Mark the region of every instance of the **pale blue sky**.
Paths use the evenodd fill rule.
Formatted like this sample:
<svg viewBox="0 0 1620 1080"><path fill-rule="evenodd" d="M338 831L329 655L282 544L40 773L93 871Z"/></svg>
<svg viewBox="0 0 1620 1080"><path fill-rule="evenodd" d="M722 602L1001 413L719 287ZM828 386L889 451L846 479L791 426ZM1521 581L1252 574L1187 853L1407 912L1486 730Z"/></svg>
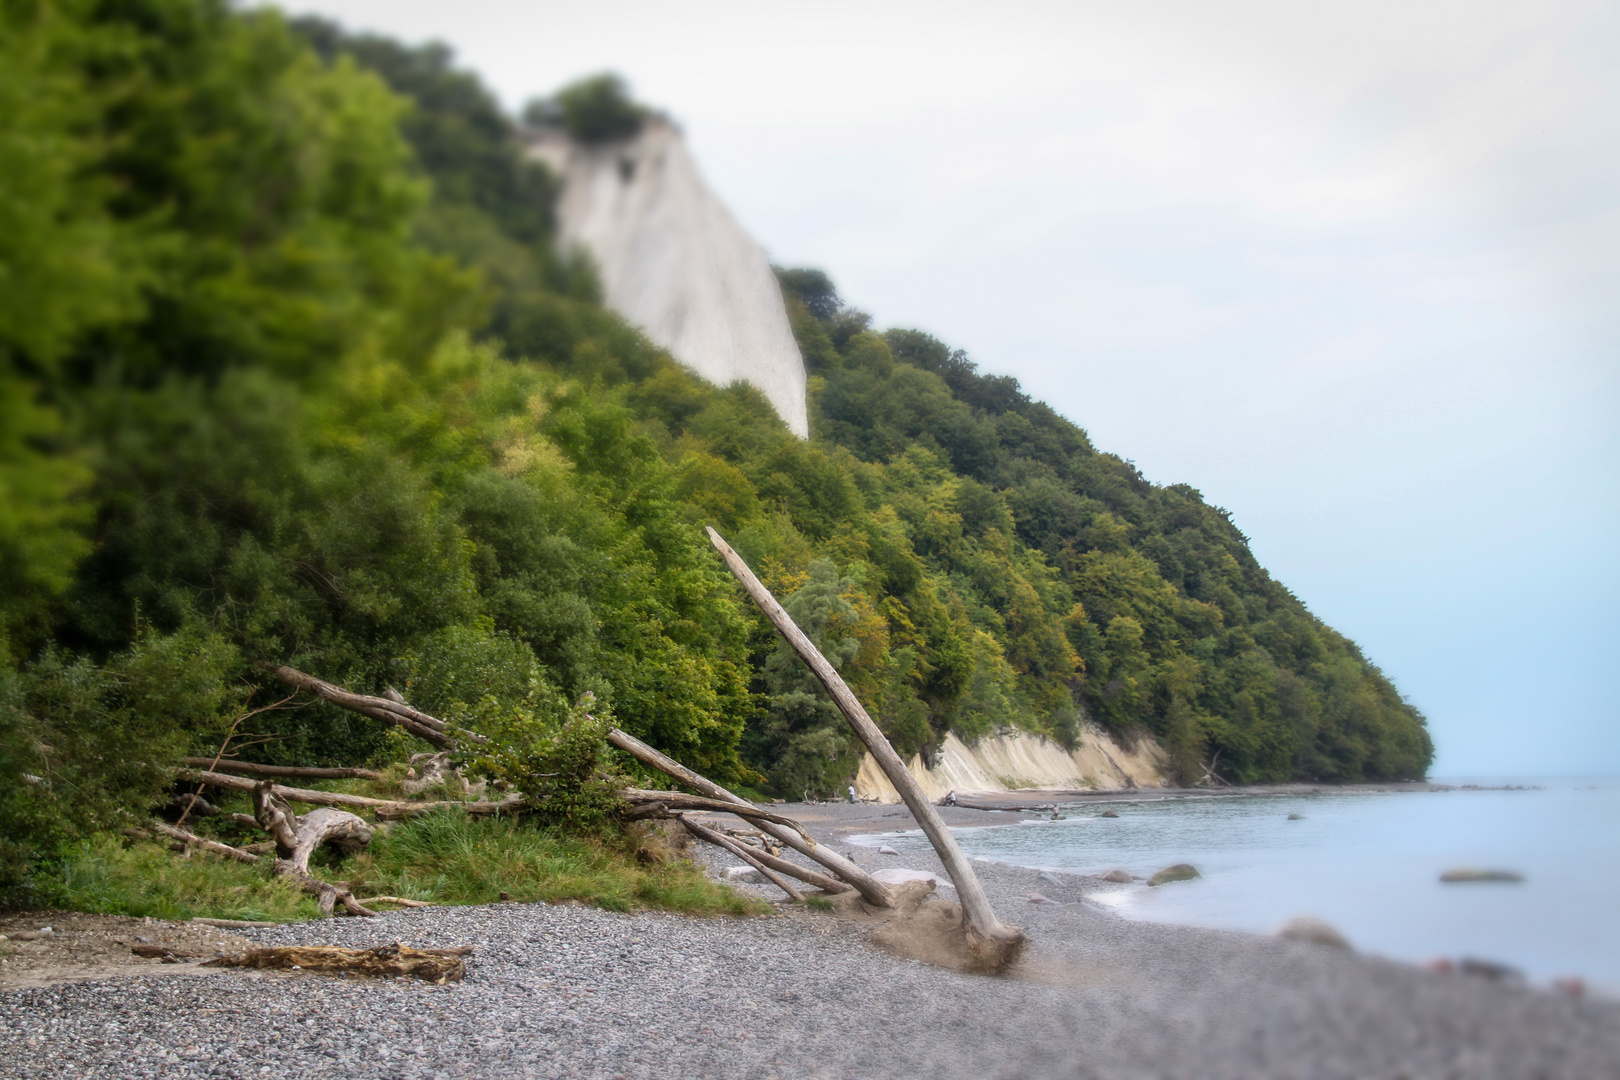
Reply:
<svg viewBox="0 0 1620 1080"><path fill-rule="evenodd" d="M1620 711L1614 690L1620 602L1620 64L1620 4L1577 2L1173 2L820 4L323 0L294 6L412 41L444 39L513 106L580 75L613 68L682 123L711 182L778 262L827 269L847 299L888 325L915 325L968 350L985 370L1010 374L1159 483L1188 482L1231 511L1263 562L1319 615L1357 640L1428 716L1440 750L1434 775L1620 774Z"/></svg>

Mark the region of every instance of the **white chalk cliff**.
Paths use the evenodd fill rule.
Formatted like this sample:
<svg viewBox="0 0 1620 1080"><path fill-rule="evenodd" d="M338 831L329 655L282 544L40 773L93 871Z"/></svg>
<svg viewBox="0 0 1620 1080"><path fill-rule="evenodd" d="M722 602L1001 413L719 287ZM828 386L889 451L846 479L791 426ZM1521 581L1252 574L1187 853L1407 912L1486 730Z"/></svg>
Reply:
<svg viewBox="0 0 1620 1080"><path fill-rule="evenodd" d="M1041 736L1012 731L981 739L971 748L949 733L936 754L933 768L925 766L920 756L914 756L907 768L929 799L936 800L953 790L959 794L1037 789L1095 790L1169 786L1168 757L1152 737L1143 737L1132 747L1123 746L1097 726L1088 724L1078 748L1072 752ZM870 754L865 755L853 785L859 797L898 803L899 795Z"/></svg>
<svg viewBox="0 0 1620 1080"><path fill-rule="evenodd" d="M742 228L704 182L677 128L654 117L633 137L602 144L582 145L559 132L536 135L530 151L553 170L563 183L556 213L560 244L581 246L596 262L607 305L637 325L684 366L719 386L742 380L760 389L797 436L807 438L806 375L778 284L764 250Z"/></svg>

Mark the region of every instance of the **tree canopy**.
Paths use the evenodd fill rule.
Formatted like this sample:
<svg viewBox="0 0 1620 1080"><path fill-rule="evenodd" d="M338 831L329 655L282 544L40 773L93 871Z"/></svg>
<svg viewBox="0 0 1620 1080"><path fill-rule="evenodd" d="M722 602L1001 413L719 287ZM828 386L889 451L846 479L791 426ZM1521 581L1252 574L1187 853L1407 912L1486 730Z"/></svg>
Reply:
<svg viewBox="0 0 1620 1080"><path fill-rule="evenodd" d="M795 795L838 790L859 762L848 733L705 546L700 526L716 525L817 638L901 752L930 754L949 730L968 740L1012 728L1075 744L1089 720L1126 739L1153 733L1187 780L1211 764L1230 781L1420 777L1432 753L1422 718L1373 664L1264 571L1227 515L1185 485L1158 486L1021 388L919 330L876 331L819 270L779 273L811 381L811 440L795 439L755 389L707 385L602 306L589 266L551 247L554 180L524 154L522 129L442 46L412 47L221 0L35 0L0 12L0 619L0 862L13 879L65 837L112 822L111 801L67 802L92 784L114 797L155 799L168 778L156 761L214 746L231 722L265 761L353 764L398 753L397 738L326 705L281 703L255 662L289 663L360 691L399 687L424 709L473 726L520 714L558 721L587 690L628 731L723 781ZM554 98L577 138L615 138L647 114L614 80L595 79Z"/></svg>

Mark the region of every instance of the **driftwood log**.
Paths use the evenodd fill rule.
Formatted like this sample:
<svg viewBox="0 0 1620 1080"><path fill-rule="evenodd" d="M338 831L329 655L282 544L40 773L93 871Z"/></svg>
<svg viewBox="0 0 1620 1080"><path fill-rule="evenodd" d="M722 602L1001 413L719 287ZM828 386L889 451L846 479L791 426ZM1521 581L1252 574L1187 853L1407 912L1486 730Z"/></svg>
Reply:
<svg viewBox="0 0 1620 1080"><path fill-rule="evenodd" d="M261 777L329 780L334 779L354 779L383 780L383 774L374 770L356 767L327 768L266 765L221 758L188 757L182 759L183 764L190 767L211 771Z"/></svg>
<svg viewBox="0 0 1620 1080"><path fill-rule="evenodd" d="M459 981L466 975L463 957L472 950L437 950L415 949L397 943L370 949L353 949L330 946L295 946L252 949L208 961L201 966L283 970L297 969L330 974L344 974L369 977L413 977L435 984Z"/></svg>
<svg viewBox="0 0 1620 1080"><path fill-rule="evenodd" d="M860 892L866 902L881 909L891 907L894 902L888 888L850 860L833 851L826 845L817 844L802 835L802 830L790 829L763 818L758 826L773 837L826 867ZM722 786L711 781L629 734L615 728L606 736L610 744L650 766L724 804L724 812L735 813L740 810L758 808Z"/></svg>
<svg viewBox="0 0 1620 1080"><path fill-rule="evenodd" d="M259 862L259 856L241 849L199 836L187 830L161 822L153 822L151 827L158 833L199 849L221 855L232 860L251 864Z"/></svg>
<svg viewBox="0 0 1620 1080"><path fill-rule="evenodd" d="M752 858L758 860L777 872L796 878L825 892L834 893L847 892L855 888L851 884L799 865L774 854L768 850L754 848L738 841L738 846L747 851ZM694 823L707 828L713 827L705 822L696 822L681 815L683 824L690 828ZM723 830L715 829L714 831L723 835Z"/></svg>
<svg viewBox="0 0 1620 1080"><path fill-rule="evenodd" d="M836 671L749 568L712 527L706 533L730 570L787 642L814 673L895 788L936 851L956 887L962 907L969 948L987 970L1000 970L1018 954L1026 940L1024 933L1000 922L966 856L895 750Z"/></svg>
<svg viewBox="0 0 1620 1080"><path fill-rule="evenodd" d="M725 850L742 859L774 885L783 891L795 902L803 902L804 897L782 877L752 852L730 838L696 822L688 820L684 815L676 815L684 827L695 836Z"/></svg>
<svg viewBox="0 0 1620 1080"><path fill-rule="evenodd" d="M471 814L480 815L520 809L523 805L521 796L513 795L497 802L484 801L468 802L455 800L428 802L377 799L370 797L289 787L273 783L273 795L287 801L319 806L372 810L378 818L389 820L406 817L445 807L460 808ZM206 770L182 769L179 773L180 778L228 790L252 792L260 785L251 780Z"/></svg>
<svg viewBox="0 0 1620 1080"><path fill-rule="evenodd" d="M340 902L349 914L371 916L378 914L359 902L348 889L317 878L309 871L308 860L315 850L324 844L331 844L351 854L364 848L374 836L374 828L354 814L328 807L319 807L300 817L294 813L286 801L273 793L275 785L263 780L253 791L255 817L276 843L278 857L274 865L275 873L294 881L315 897L323 915L330 917Z"/></svg>
<svg viewBox="0 0 1620 1080"><path fill-rule="evenodd" d="M696 810L734 814L752 820L780 825L795 831L807 842L810 838L801 825L792 819L762 809L750 803L738 805L717 799L690 795L682 792L639 789L623 789L617 794L632 806L661 801L669 810Z"/></svg>

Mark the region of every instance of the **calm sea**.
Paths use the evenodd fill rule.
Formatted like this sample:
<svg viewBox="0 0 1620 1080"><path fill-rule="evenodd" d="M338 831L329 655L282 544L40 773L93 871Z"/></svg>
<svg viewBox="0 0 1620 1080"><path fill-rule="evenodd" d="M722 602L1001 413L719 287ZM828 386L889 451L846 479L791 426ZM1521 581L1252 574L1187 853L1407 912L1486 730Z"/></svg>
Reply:
<svg viewBox="0 0 1620 1080"><path fill-rule="evenodd" d="M956 830L967 854L1039 869L1099 874L1118 867L1144 877L1172 863L1190 862L1204 875L1197 880L1151 888L1138 884L1089 894L1127 918L1265 932L1291 916L1310 914L1332 922L1359 950L1401 960L1472 957L1511 965L1536 982L1574 974L1610 994L1620 993L1620 780L1472 780L1479 785L1517 785L1534 789L1189 797L1111 807L1121 816L1105 820L1101 803L1075 806L1061 822L1007 812L1008 824ZM1442 884L1438 875L1455 866L1510 870L1526 876L1523 884ZM928 847L918 832L864 838L902 851Z"/></svg>

